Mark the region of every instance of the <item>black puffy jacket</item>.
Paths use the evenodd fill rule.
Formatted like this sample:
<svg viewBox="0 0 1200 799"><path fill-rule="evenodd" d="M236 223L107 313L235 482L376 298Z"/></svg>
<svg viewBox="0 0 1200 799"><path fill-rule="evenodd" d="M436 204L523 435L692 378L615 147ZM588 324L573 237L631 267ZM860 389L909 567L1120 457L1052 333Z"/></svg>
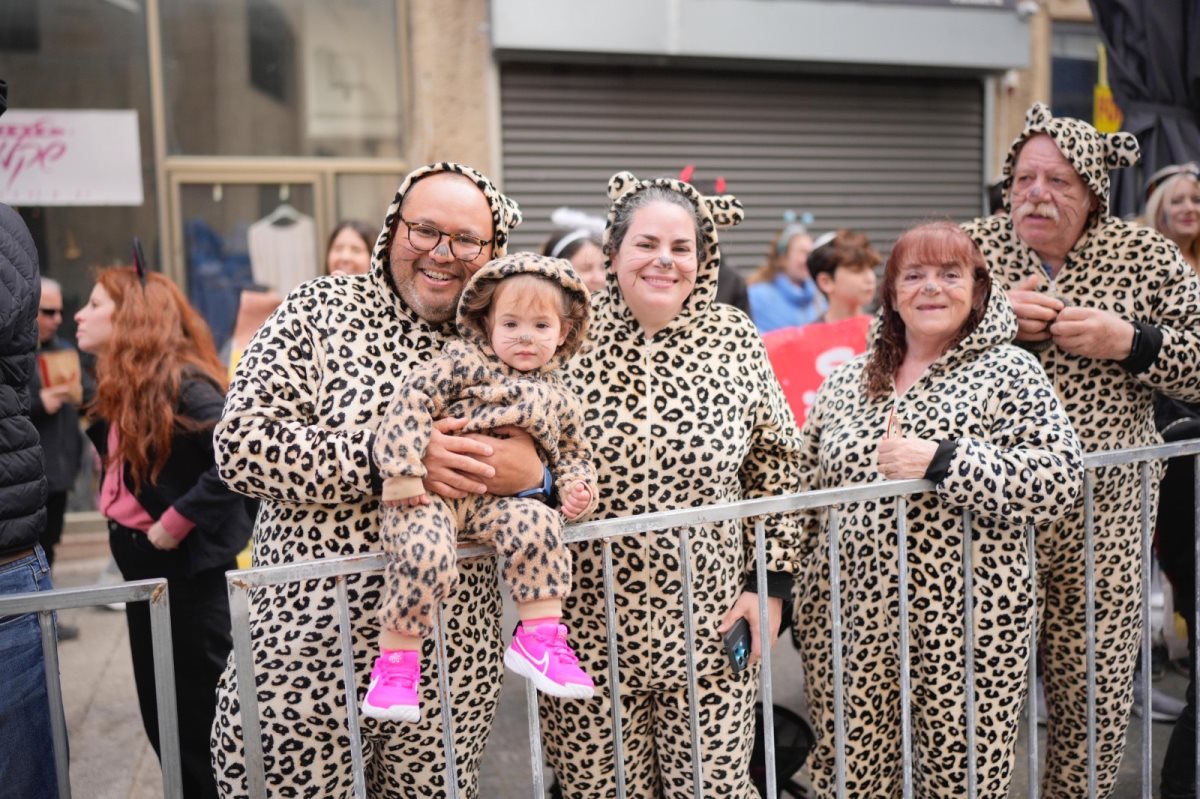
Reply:
<svg viewBox="0 0 1200 799"><path fill-rule="evenodd" d="M28 384L35 365L37 338L37 317L40 292L37 255L31 235L19 215L8 206L0 204L0 557L34 546L45 524L46 482L38 433L29 417L30 403Z"/></svg>

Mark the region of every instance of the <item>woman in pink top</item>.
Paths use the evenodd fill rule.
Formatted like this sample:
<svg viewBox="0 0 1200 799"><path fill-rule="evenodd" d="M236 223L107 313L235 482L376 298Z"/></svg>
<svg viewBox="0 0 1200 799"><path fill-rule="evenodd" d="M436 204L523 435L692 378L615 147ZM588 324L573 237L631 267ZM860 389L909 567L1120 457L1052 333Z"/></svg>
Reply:
<svg viewBox="0 0 1200 799"><path fill-rule="evenodd" d="M236 555L249 538L252 525L247 500L229 491L217 477L211 432L222 411L225 387L224 373L207 326L170 279L127 267L101 270L87 305L76 314L78 347L96 356L97 395L85 409L91 423L88 433L104 461L100 508L108 518L112 553L126 580L166 577L169 591L180 744L185 798L218 796L209 757L209 733L215 711L215 687L231 647L229 610L224 573L235 566ZM157 753L159 742L148 605L129 602L126 610L135 680L145 730Z"/></svg>

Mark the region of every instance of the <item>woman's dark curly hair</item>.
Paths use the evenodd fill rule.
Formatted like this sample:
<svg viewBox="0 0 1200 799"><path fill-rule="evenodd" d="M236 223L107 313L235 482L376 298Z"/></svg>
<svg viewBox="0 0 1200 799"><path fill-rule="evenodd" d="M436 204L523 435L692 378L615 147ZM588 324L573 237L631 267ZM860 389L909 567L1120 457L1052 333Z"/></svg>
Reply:
<svg viewBox="0 0 1200 799"><path fill-rule="evenodd" d="M946 349L954 348L975 330L983 318L991 292L991 281L986 262L977 245L959 226L949 221L937 221L919 225L903 233L894 246L885 266L881 296L880 325L864 374L865 391L870 399L880 399L892 393L896 373L904 359L907 349L906 328L896 307L896 281L902 269L912 264L957 264L969 266L974 280L972 303L966 320Z"/></svg>

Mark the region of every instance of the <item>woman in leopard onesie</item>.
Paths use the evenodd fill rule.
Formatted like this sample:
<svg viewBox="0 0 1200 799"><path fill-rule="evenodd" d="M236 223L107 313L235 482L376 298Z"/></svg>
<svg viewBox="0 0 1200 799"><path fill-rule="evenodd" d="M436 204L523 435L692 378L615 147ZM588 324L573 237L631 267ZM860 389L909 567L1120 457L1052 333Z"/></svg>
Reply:
<svg viewBox="0 0 1200 799"><path fill-rule="evenodd" d="M991 291L985 261L971 240L951 222L920 226L900 236L885 268L879 327L869 350L833 372L822 385L803 431L805 488L812 490L922 477L936 484L933 490L907 497L910 660L916 796L950 798L964 795L967 773L963 534L962 510L972 510L975 753L979 798L1006 799L1008 791L1033 627L1031 566L1026 553L1026 524L1046 524L1062 514L1079 491L1082 475L1080 446L1048 380L1032 356L1010 345L1017 324L1004 294ZM847 504L838 509L837 545L840 557L845 776L848 797L899 796L902 760L900 718L897 498ZM829 525L821 513L810 517L803 572L796 585L795 637L803 657L808 700L818 738L810 765L819 797L835 797L837 784L835 731Z"/></svg>
<svg viewBox="0 0 1200 799"><path fill-rule="evenodd" d="M594 296L593 348L571 362L567 378L585 402L585 435L595 447L600 499L595 519L688 508L796 491L799 432L751 320L739 310L715 303L719 258L716 227L739 223L743 210L732 196L702 197L691 185L672 179L641 180L622 172L609 181L610 208L605 236L608 288ZM681 799L694 796L693 780L700 780L700 796L748 799L755 795L749 773L758 667L734 673L722 649L721 634L736 616L748 616L758 652L757 595L747 581L753 574L753 526L740 521L698 525L688 530L693 608L682 606L679 529L623 537L612 542L625 786L629 796ZM596 542L573 547L575 587L563 614L580 650L581 664L597 682L597 697L584 703L544 698L541 706L546 753L568 798L616 796L616 775L601 546ZM775 621L795 568L796 520L766 518L769 604ZM692 614L702 773L692 773L684 616Z"/></svg>

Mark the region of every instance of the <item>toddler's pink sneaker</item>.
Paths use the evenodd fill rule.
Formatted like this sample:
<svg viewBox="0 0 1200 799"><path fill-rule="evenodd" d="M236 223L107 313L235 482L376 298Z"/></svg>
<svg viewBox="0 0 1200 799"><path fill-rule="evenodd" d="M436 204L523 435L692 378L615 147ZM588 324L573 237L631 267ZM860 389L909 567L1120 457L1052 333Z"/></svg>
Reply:
<svg viewBox="0 0 1200 799"><path fill-rule="evenodd" d="M578 666L578 657L566 640L568 631L565 625L553 623L545 623L540 625L528 627L520 623L504 656L505 665L514 672L532 681L538 690L549 695L566 698L591 699L594 694L594 681Z"/></svg>
<svg viewBox="0 0 1200 799"><path fill-rule="evenodd" d="M371 682L361 707L364 716L391 721L417 722L420 717L418 688L421 674L420 653L416 650L402 650L377 657L371 675Z"/></svg>

